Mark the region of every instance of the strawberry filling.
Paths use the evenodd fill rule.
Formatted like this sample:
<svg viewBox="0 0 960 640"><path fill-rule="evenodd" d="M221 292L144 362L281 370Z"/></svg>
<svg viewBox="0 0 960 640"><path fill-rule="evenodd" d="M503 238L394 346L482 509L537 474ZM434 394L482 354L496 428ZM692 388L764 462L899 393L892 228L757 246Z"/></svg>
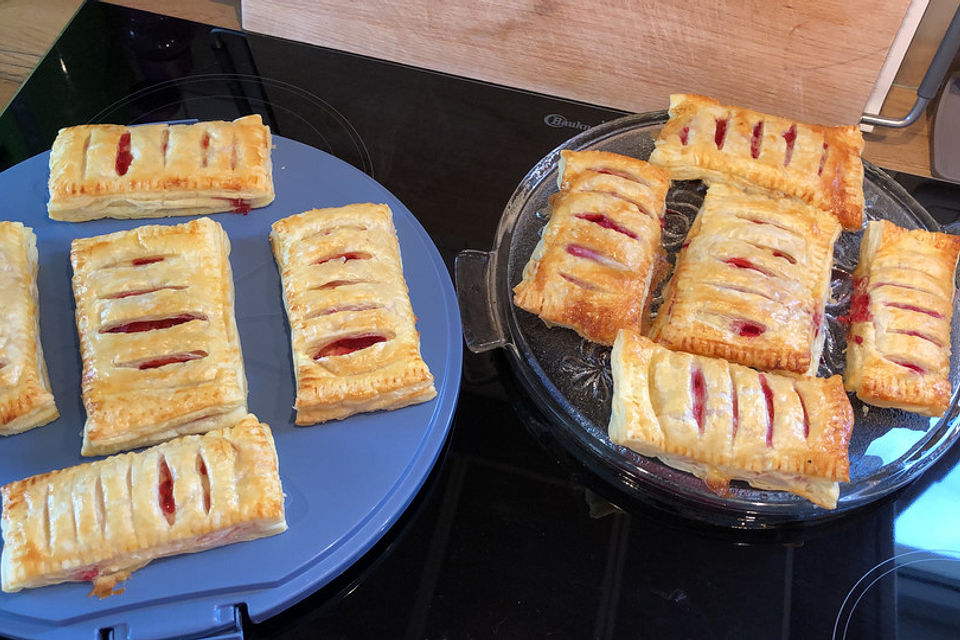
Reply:
<svg viewBox="0 0 960 640"><path fill-rule="evenodd" d="M75 575L75 580L80 581L91 581L95 579L100 576L100 571L98 567L94 566L87 569L82 570Z"/></svg>
<svg viewBox="0 0 960 640"><path fill-rule="evenodd" d="M187 287L181 286L166 286L164 287L158 287L149 289L145 289L122 292L105 296L106 299L120 299L148 294L164 290L182 290Z"/></svg>
<svg viewBox="0 0 960 640"><path fill-rule="evenodd" d="M729 258L723 261L724 263L734 267L756 271L768 277L772 276L772 274L745 258L739 257L735 257L733 258Z"/></svg>
<svg viewBox="0 0 960 640"><path fill-rule="evenodd" d="M753 128L751 140L751 157L755 159L759 157L761 150L763 135L764 123L761 119Z"/></svg>
<svg viewBox="0 0 960 640"><path fill-rule="evenodd" d="M242 198L219 198L217 199L227 200L232 206L231 212L243 215L248 214L252 209L252 207L248 201Z"/></svg>
<svg viewBox="0 0 960 640"><path fill-rule="evenodd" d="M856 335L854 336L853 337L853 341L857 344L859 345L863 343L863 339L862 336Z"/></svg>
<svg viewBox="0 0 960 640"><path fill-rule="evenodd" d="M812 315L812 323L814 327L814 336L815 338L819 336L821 326L823 317L819 311L815 311Z"/></svg>
<svg viewBox="0 0 960 640"><path fill-rule="evenodd" d="M171 526L175 520L176 505L173 490L173 478L165 459L162 455L159 462L158 479L158 503L165 518Z"/></svg>
<svg viewBox="0 0 960 640"><path fill-rule="evenodd" d="M100 333L133 333L164 329L186 323L195 320L206 320L206 317L199 314L182 314L177 316L153 320L135 321L116 325L106 329L102 329Z"/></svg>
<svg viewBox="0 0 960 640"><path fill-rule="evenodd" d="M567 245L566 249L567 253L574 256L599 262L604 262L604 256L600 253L594 250L584 246L570 244L572 245Z"/></svg>
<svg viewBox="0 0 960 640"><path fill-rule="evenodd" d="M895 364L908 369L918 374L923 375L925 374L925 370L921 367L915 364L900 360L890 359L891 362Z"/></svg>
<svg viewBox="0 0 960 640"><path fill-rule="evenodd" d="M592 169L597 173L619 177L630 181L637 182L637 178L627 173L607 168L596 168Z"/></svg>
<svg viewBox="0 0 960 640"><path fill-rule="evenodd" d="M828 145L825 141L823 144L821 158L819 164L818 172L818 176L822 175L825 164L827 157L828 149Z"/></svg>
<svg viewBox="0 0 960 640"><path fill-rule="evenodd" d="M559 273L560 277L569 282L577 286L586 290L599 290L599 288L592 283L570 275L565 273Z"/></svg>
<svg viewBox="0 0 960 640"><path fill-rule="evenodd" d="M796 125L792 124L790 128L782 134L786 144L784 162L784 166L789 166L791 161L797 134Z"/></svg>
<svg viewBox="0 0 960 640"><path fill-rule="evenodd" d="M781 258L787 260L791 264L796 264L796 259L792 256L776 250L772 252L774 257Z"/></svg>
<svg viewBox="0 0 960 640"><path fill-rule="evenodd" d="M210 489L210 481L205 462L202 456L198 452L197 459L197 472L200 477L203 496L203 505L205 513L209 513L211 504Z"/></svg>
<svg viewBox="0 0 960 640"><path fill-rule="evenodd" d="M153 256L149 257L133 259L131 262L131 266L141 266L155 263L164 261L165 258L162 256Z"/></svg>
<svg viewBox="0 0 960 640"><path fill-rule="evenodd" d="M765 326L758 323L746 320L734 320L731 324L731 330L739 336L750 338L757 337L763 334L766 330Z"/></svg>
<svg viewBox="0 0 960 640"><path fill-rule="evenodd" d="M387 340L386 336L375 334L370 334L339 339L327 345L318 351L314 358L315 360L326 357L346 355L369 347L377 343L384 342Z"/></svg>
<svg viewBox="0 0 960 640"><path fill-rule="evenodd" d="M910 330L891 330L890 333L905 335L919 338L932 343L938 347L942 347L943 346L941 342L932 336L916 331Z"/></svg>
<svg viewBox="0 0 960 640"><path fill-rule="evenodd" d="M581 214L576 214L575 217L581 219L597 224L603 228L610 229L636 240L638 236L630 230L617 223L604 214L594 213L583 213Z"/></svg>
<svg viewBox="0 0 960 640"><path fill-rule="evenodd" d="M361 311L372 310L382 308L380 305L368 304L356 304L354 305L343 305L326 309L316 314L318 316L331 315L337 313L351 311Z"/></svg>
<svg viewBox="0 0 960 640"><path fill-rule="evenodd" d="M171 364L188 362L194 360L203 358L207 356L207 352L200 350L163 356L142 362L137 365L138 370L144 370L162 367Z"/></svg>
<svg viewBox="0 0 960 640"><path fill-rule="evenodd" d="M774 397L773 392L768 383L766 376L761 373L759 377L761 387L765 400L767 412L767 420L766 447L773 447L774 413Z"/></svg>
<svg viewBox="0 0 960 640"><path fill-rule="evenodd" d="M913 305L898 303L888 302L883 306L916 312L925 314L938 319L943 319L944 316L938 312Z"/></svg>
<svg viewBox="0 0 960 640"><path fill-rule="evenodd" d="M706 399L706 389L704 377L701 368L695 368L692 373L691 380L691 391L693 398L693 416L697 423L699 433L702 434L704 430L704 415Z"/></svg>
<svg viewBox="0 0 960 640"><path fill-rule="evenodd" d="M129 132L125 132L119 139L115 164L115 168L118 175L122 176L126 174L133 160L131 149L131 137Z"/></svg>
<svg viewBox="0 0 960 640"><path fill-rule="evenodd" d="M203 168L208 166L208 151L210 143L210 136L208 132L204 132L201 141L202 159L201 163Z"/></svg>
<svg viewBox="0 0 960 640"><path fill-rule="evenodd" d="M722 150L724 145L727 129L728 120L724 118L722 119L716 119L715 138L715 143L718 150Z"/></svg>
<svg viewBox="0 0 960 640"><path fill-rule="evenodd" d="M854 292L852 296L849 310L847 315L840 317L839 321L846 324L849 324L872 321L872 315L869 310L870 300L870 296L868 291L869 279L865 278L856 278L853 283L854 288Z"/></svg>
<svg viewBox="0 0 960 640"><path fill-rule="evenodd" d="M688 142L689 130L689 126L686 126L681 129L679 136L681 143L681 145L686 146Z"/></svg>
<svg viewBox="0 0 960 640"><path fill-rule="evenodd" d="M731 437L735 438L737 434L739 423L739 401L737 392L735 386L731 389L732 401L732 433Z"/></svg>

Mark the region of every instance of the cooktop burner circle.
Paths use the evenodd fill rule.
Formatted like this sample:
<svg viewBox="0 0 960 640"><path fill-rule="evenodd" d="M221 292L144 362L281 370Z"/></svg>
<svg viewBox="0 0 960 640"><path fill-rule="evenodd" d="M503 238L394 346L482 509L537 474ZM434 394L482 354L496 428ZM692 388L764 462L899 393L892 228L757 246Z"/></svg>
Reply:
<svg viewBox="0 0 960 640"><path fill-rule="evenodd" d="M337 108L321 97L294 84L250 74L217 73L190 76L154 84L131 93L107 106L91 118L87 123L138 124L163 121L230 119L259 112L274 134L297 140L335 156L374 178L373 164L367 147L355 128Z"/></svg>

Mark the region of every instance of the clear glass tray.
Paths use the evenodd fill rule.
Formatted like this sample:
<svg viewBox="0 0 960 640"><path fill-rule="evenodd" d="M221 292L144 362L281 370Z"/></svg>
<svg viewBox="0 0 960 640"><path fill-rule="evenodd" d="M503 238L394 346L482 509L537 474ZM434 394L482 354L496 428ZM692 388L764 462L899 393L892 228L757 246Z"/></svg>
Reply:
<svg viewBox="0 0 960 640"><path fill-rule="evenodd" d="M523 179L505 207L492 252L464 251L457 258L456 275L467 346L476 352L504 347L525 389L554 426L556 437L587 465L628 493L657 503L676 502L684 512L718 524L751 528L831 517L885 496L918 476L946 451L958 437L957 353L950 359L954 392L951 406L943 418L931 419L898 410L870 407L851 397L856 421L850 444L850 483L842 483L837 510L825 510L789 493L758 490L736 481L727 495L718 496L696 477L611 443L607 434L612 388L608 348L584 340L570 330L546 327L542 320L512 305L512 293L549 217L548 197L557 190L557 161L561 149L599 149L644 159L653 151L655 137L666 120L666 112L630 116L600 125L571 139L543 158ZM818 375L844 372L845 328L836 320L846 312L851 294L851 274L856 265L862 233L844 232L836 243L831 297L826 308L829 328ZM905 228L939 229L936 223L909 194L882 171L865 161L865 214L868 219L885 218ZM672 262L702 201L705 190L701 182L676 182L668 195L663 242ZM955 322L951 342L957 344L958 330ZM653 308L661 301L657 291Z"/></svg>

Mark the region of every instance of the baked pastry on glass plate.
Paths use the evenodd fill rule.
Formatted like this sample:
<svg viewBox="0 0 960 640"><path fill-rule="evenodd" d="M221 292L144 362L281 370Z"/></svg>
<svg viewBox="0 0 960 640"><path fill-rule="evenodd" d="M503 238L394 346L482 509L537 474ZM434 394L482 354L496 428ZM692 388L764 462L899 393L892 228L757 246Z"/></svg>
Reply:
<svg viewBox="0 0 960 640"><path fill-rule="evenodd" d="M230 242L220 225L206 217L178 225L150 225L105 235L73 240L71 251L77 324L83 364L82 395L87 414L81 454L100 455L152 444L186 433L199 433L234 424L246 414L247 387L234 312L233 281L228 257Z"/></svg>
<svg viewBox="0 0 960 640"><path fill-rule="evenodd" d="M854 391L862 401L881 407L895 407L929 416L940 416L947 410L951 396L950 371L951 325L955 287L955 272L960 250L960 237L918 229L906 230L888 221L869 221L861 243L859 264L854 274L854 292L849 313L844 319L850 324L847 336L847 363L844 376L847 390Z"/></svg>
<svg viewBox="0 0 960 640"><path fill-rule="evenodd" d="M395 409L432 399L436 394L433 377L420 354L420 341L403 274L399 244L388 205L365 203L336 208L316 209L282 219L273 224L270 239L283 283L283 295L291 331L294 373L297 380L296 425L308 425L370 411Z"/></svg>
<svg viewBox="0 0 960 640"><path fill-rule="evenodd" d="M287 527L276 451L270 428L249 414L234 426L199 435L185 436L137 453L128 453L11 482L2 488L2 589L7 592L71 581L93 581L93 592L102 597L112 593L116 584L154 559L182 553L189 553L284 532Z"/></svg>
<svg viewBox="0 0 960 640"><path fill-rule="evenodd" d="M660 230L669 178L666 172L641 160L602 151L562 151L558 181L562 191L553 197L550 218L514 292L514 304L537 315L549 326L555 325L572 329L589 341L611 345L619 328L640 328L661 259Z"/></svg>
<svg viewBox="0 0 960 640"><path fill-rule="evenodd" d="M18 222L0 221L0 348L0 435L15 434L50 422L58 417L41 345L39 320L37 279L38 259L35 235L31 229Z"/></svg>
<svg viewBox="0 0 960 640"><path fill-rule="evenodd" d="M103 218L138 218L203 214L230 211L245 213L251 209L266 206L274 199L271 157L271 133L259 115L249 115L230 122L217 121L170 125L162 124L128 127L117 125L82 125L61 129L51 148L48 213L52 219L75 222Z"/></svg>
<svg viewBox="0 0 960 640"><path fill-rule="evenodd" d="M825 336L824 309L829 294L834 243L842 230L834 217L799 201L745 190L719 182L710 187L678 257L675 271L665 288L664 299L648 336L669 348L707 356L720 357L755 368L814 375L817 370Z"/></svg>
<svg viewBox="0 0 960 640"><path fill-rule="evenodd" d="M740 107L724 105L711 98L690 94L671 94L668 121L659 134L649 162L669 169L674 180L701 179L710 184L722 182L775 191L801 200L835 215L846 230L858 230L862 227L864 198L862 185L864 174L860 155L863 148L862 134L857 126L826 126L806 124Z"/></svg>
<svg viewBox="0 0 960 640"><path fill-rule="evenodd" d="M786 376L760 372L719 359L671 351L634 332L624 330L619 333L611 355L614 390L608 433L612 441L646 456L657 457L670 466L687 471L704 480L710 488L722 494L733 479L744 480L756 488L792 492L828 509L836 507L840 482L849 480L848 446L854 415L840 376L828 378Z"/></svg>

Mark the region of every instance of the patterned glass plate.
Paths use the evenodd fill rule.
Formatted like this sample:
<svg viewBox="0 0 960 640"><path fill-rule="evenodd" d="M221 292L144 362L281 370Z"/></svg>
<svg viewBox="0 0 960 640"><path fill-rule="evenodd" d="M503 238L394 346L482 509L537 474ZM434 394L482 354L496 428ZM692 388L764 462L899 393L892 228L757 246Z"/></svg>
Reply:
<svg viewBox="0 0 960 640"><path fill-rule="evenodd" d="M870 407L852 397L856 421L850 445L850 483L843 483L836 511L824 510L793 494L755 489L735 481L726 495L718 496L696 477L612 443L607 435L612 387L608 348L584 340L571 330L546 327L542 320L512 305L512 293L549 217L548 197L557 190L557 162L561 149L600 149L647 160L654 147L654 141L666 118L666 112L630 116L600 125L571 139L543 158L524 178L505 207L493 252L462 251L457 262L457 284L468 346L476 352L504 346L524 387L550 420L558 440L603 477L642 499L671 503L687 513L715 523L743 527L764 527L774 524L826 518L873 501L897 489L919 475L946 451L958 436L957 377L957 352L950 358L954 396L945 417L932 419L893 409ZM851 274L856 266L862 233L843 232L835 247L831 297L826 308L829 328L819 369L821 377L844 372L845 328L837 319L846 313L852 291ZM865 161L865 211L867 219L887 219L903 227L939 230L935 221L900 186L880 170ZM662 241L672 263L703 200L705 188L699 181L675 182L668 195ZM652 303L655 310L661 299L658 290ZM956 345L958 334L955 324L951 340Z"/></svg>

